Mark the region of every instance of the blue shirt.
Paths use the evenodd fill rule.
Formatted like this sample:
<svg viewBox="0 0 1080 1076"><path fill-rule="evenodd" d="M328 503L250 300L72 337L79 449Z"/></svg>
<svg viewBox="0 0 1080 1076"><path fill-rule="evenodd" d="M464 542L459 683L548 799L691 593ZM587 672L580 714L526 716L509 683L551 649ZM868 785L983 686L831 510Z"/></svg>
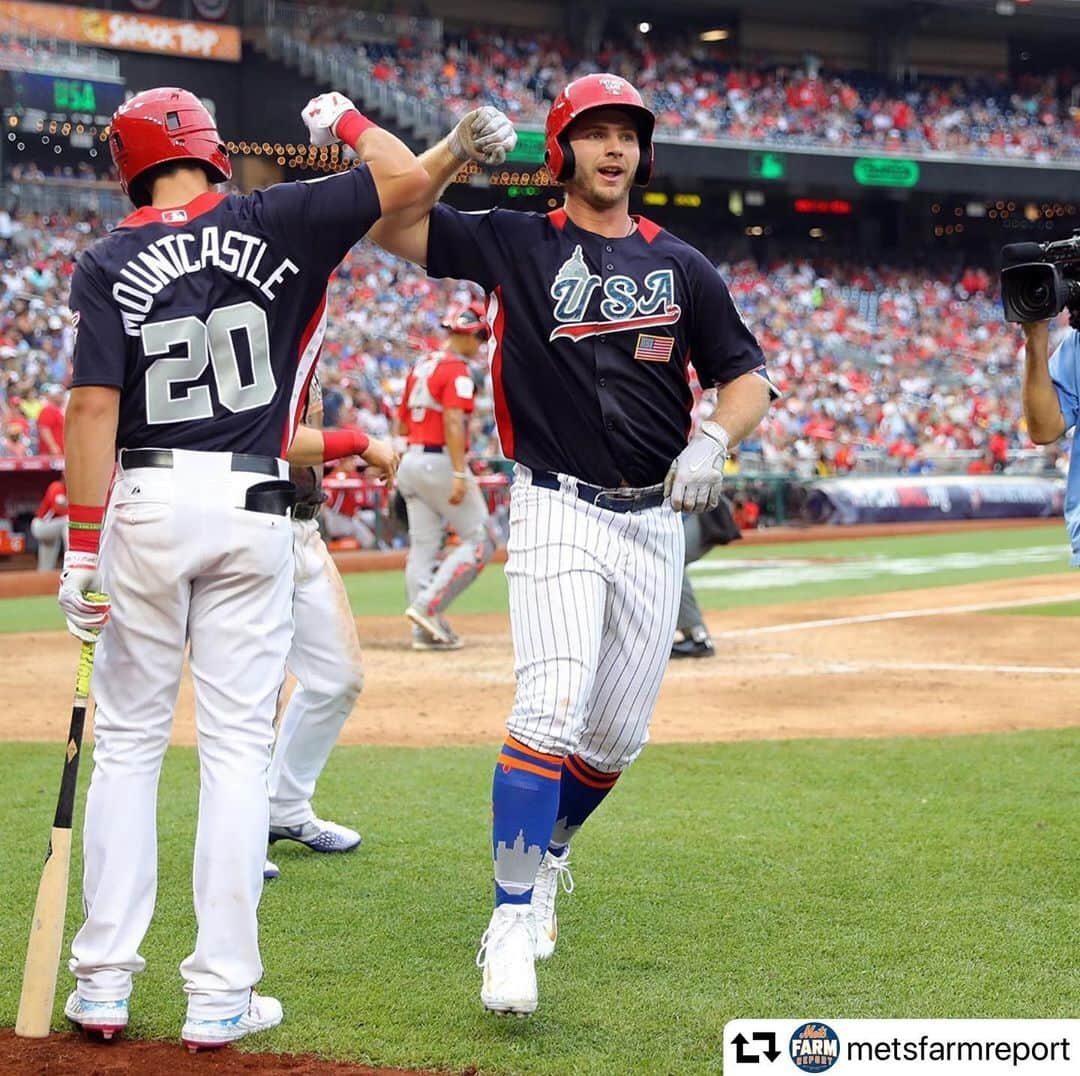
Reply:
<svg viewBox="0 0 1080 1076"><path fill-rule="evenodd" d="M1075 430L1080 412L1080 333L1070 329L1050 358L1049 369L1064 419L1066 430L1074 430L1065 499L1065 519L1073 553L1071 563L1075 567L1080 567L1080 452L1076 449Z"/></svg>
<svg viewBox="0 0 1080 1076"><path fill-rule="evenodd" d="M717 270L699 251L643 217L629 236L610 239L577 227L562 209L546 215L499 209L466 214L439 203L431 212L426 266L431 276L463 278L476 282L489 293L490 345L495 412L504 455L531 468L568 474L602 487L647 486L662 482L672 461L686 447L692 402L686 367L692 362L704 387L727 384L746 372L764 371L764 357L753 335L742 320Z"/></svg>
<svg viewBox="0 0 1080 1076"><path fill-rule="evenodd" d="M73 276L69 303L76 332L72 385L120 388L118 448L158 447L285 456L307 398L307 389L325 332L327 279L337 264L380 216L379 198L369 170L364 166L322 180L279 184L246 196L206 192L184 207L163 210L142 207L82 255Z"/></svg>

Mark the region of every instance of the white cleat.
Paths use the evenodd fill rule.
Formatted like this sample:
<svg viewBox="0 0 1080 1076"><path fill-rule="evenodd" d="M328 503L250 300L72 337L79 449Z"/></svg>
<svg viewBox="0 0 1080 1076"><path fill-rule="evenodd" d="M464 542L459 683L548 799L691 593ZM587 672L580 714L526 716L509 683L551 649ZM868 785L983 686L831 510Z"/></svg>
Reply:
<svg viewBox="0 0 1080 1076"><path fill-rule="evenodd" d="M187 1019L181 1032L181 1041L193 1054L199 1050L221 1048L248 1035L270 1029L280 1024L283 1017L282 1006L276 998L258 995L253 989L247 1008L236 1016L224 1019Z"/></svg>
<svg viewBox="0 0 1080 1076"><path fill-rule="evenodd" d="M567 896L573 892L574 882L569 867L569 849L561 855L554 855L550 850L545 853L536 877L531 900L536 926L536 958L544 961L554 954L558 933L558 923L555 909L556 899L560 885Z"/></svg>
<svg viewBox="0 0 1080 1076"><path fill-rule="evenodd" d="M534 963L535 941L535 926L531 905L504 904L496 908L482 939L476 962L483 974L481 1001L485 1008L496 1013L513 1013L523 1016L534 1012L539 1001Z"/></svg>
<svg viewBox="0 0 1080 1076"><path fill-rule="evenodd" d="M269 841L271 845L281 840L294 840L319 853L341 853L351 851L362 843L361 835L356 831L333 822L317 818L313 818L297 826L280 826L270 825L269 830Z"/></svg>
<svg viewBox="0 0 1080 1076"><path fill-rule="evenodd" d="M436 642L446 645L453 643L456 637L443 619L436 614L429 614L417 606L409 605L405 612L405 616L415 625L421 628L432 639Z"/></svg>
<svg viewBox="0 0 1080 1076"><path fill-rule="evenodd" d="M68 1019L80 1026L84 1031L98 1033L106 1040L110 1040L125 1029L128 1023L128 999L109 1001L96 1001L82 998L76 989L69 994L64 1007L64 1012Z"/></svg>
<svg viewBox="0 0 1080 1076"><path fill-rule="evenodd" d="M263 877L265 881L269 881L277 879L280 875L280 868L274 863L268 859L264 860Z"/></svg>

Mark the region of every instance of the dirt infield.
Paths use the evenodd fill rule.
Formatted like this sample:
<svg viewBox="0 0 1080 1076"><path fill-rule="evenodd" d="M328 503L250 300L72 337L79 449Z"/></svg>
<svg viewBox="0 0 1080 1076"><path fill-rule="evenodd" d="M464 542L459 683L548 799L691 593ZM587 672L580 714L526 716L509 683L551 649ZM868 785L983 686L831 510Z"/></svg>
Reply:
<svg viewBox="0 0 1080 1076"><path fill-rule="evenodd" d="M994 616L986 607L1058 601L1080 595L1080 577L1059 575L709 613L718 655L710 660L673 662L668 670L653 726L654 742L962 734L1080 725L1080 667L1075 666L1074 635L1060 618ZM358 623L365 649L366 686L341 742L419 746L497 743L513 694L512 656L506 615L455 616L468 647L458 653L413 653L404 618L361 618ZM91 1076L168 1071L174 1075L259 1072L274 1076L361 1076L374 1070L307 1057L227 1051L191 1057L173 1043L117 1042L105 1047L67 1034L29 1042L0 1030L0 1072ZM5 706L0 715L0 741L61 741L65 733L77 646L64 632L0 635L0 662L5 671ZM195 742L191 688L185 677L174 725L174 743Z"/></svg>

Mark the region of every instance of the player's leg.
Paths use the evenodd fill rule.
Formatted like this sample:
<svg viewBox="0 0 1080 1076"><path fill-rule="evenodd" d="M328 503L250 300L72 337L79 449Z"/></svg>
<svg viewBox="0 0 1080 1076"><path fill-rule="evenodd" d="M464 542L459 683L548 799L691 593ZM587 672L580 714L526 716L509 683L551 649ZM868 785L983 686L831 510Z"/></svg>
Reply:
<svg viewBox="0 0 1080 1076"><path fill-rule="evenodd" d="M180 966L189 1000L185 1033L200 1022L227 1019L248 1011L251 989L263 973L258 947L257 907L261 893L269 816L267 786L276 698L291 641L293 576L291 524L287 517L250 511L215 502L207 511L205 572L193 581L189 627L200 762L200 795L194 866L195 908L199 930L194 951Z"/></svg>
<svg viewBox="0 0 1080 1076"><path fill-rule="evenodd" d="M316 782L363 686L362 656L355 623L343 581L319 533L316 521L294 523L295 589L293 604L294 630L287 665L298 682L279 722L269 774L271 840L295 839L318 851L335 852L350 850L360 844L360 835L349 829L317 819L311 804Z"/></svg>
<svg viewBox="0 0 1080 1076"><path fill-rule="evenodd" d="M157 887L156 801L160 768L167 747L184 657L189 588L186 563L194 551L194 545L178 545L169 472L138 471L138 485L126 474L119 479L114 490L102 542L102 583L111 600L112 615L97 644L93 692L95 698L93 768L87 796L83 827L83 894L86 919L73 940L70 965L80 997L111 1002L129 996L132 976L145 966L138 950L152 917Z"/></svg>
<svg viewBox="0 0 1080 1076"><path fill-rule="evenodd" d="M60 517L51 519L31 519L31 535L37 540L37 571L55 571L63 549L63 539L66 533L67 525L67 517Z"/></svg>
<svg viewBox="0 0 1080 1076"><path fill-rule="evenodd" d="M585 721L603 629L608 582L602 557L606 541L597 512L563 494L519 484L512 491L507 571L515 662L516 692L506 740L496 764L493 782L493 848L496 906L477 961L485 972L481 1001L495 1011L532 1012L537 1003L534 957L535 931L530 903L533 884L556 820L563 756L574 750Z"/></svg>
<svg viewBox="0 0 1080 1076"><path fill-rule="evenodd" d="M709 547L704 540L702 517L695 513L684 513L682 517L686 546L685 563L682 574L682 585L675 637L671 650L671 657L711 657L715 651L692 585L687 567L705 554Z"/></svg>
<svg viewBox="0 0 1080 1076"><path fill-rule="evenodd" d="M398 487L405 500L408 521L409 543L405 572L408 607L406 614L422 634L413 638L430 638L442 643L446 642L439 625L424 614L418 603L418 599L435 574L439 553L446 530L440 510L449 495L449 485L436 479L433 473L435 455L410 450L403 456L398 473Z"/></svg>
<svg viewBox="0 0 1080 1076"><path fill-rule="evenodd" d="M496 536L483 496L475 479L471 476L467 479L465 496L461 504L451 505L448 499L452 476L451 465L447 457L439 457L446 471L444 491L446 498L441 513L443 520L451 526L458 538L458 543L443 559L429 582L411 602L412 606L432 618L439 618L459 594L473 582L493 556L496 544Z"/></svg>
<svg viewBox="0 0 1080 1076"><path fill-rule="evenodd" d="M538 928L538 957L550 956L558 932L554 901L559 887L569 892L573 884L567 869L570 840L609 793L623 770L637 757L648 738L648 726L665 671L678 608L680 575L684 560L684 535L679 519L664 507L628 515L624 537L629 553L614 579L585 726L576 751L566 757L561 776L557 819L536 884L533 902Z"/></svg>

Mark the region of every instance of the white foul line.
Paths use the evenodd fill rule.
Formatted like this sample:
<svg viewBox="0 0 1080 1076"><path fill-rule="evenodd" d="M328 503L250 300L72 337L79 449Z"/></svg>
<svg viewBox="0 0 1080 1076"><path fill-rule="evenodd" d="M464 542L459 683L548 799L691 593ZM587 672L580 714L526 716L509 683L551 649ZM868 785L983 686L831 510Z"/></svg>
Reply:
<svg viewBox="0 0 1080 1076"><path fill-rule="evenodd" d="M1080 600L1080 592L1055 596L940 607L804 621L725 631L713 635L713 639L736 638L869 623L925 617L971 613L1036 605L1053 605Z"/></svg>

